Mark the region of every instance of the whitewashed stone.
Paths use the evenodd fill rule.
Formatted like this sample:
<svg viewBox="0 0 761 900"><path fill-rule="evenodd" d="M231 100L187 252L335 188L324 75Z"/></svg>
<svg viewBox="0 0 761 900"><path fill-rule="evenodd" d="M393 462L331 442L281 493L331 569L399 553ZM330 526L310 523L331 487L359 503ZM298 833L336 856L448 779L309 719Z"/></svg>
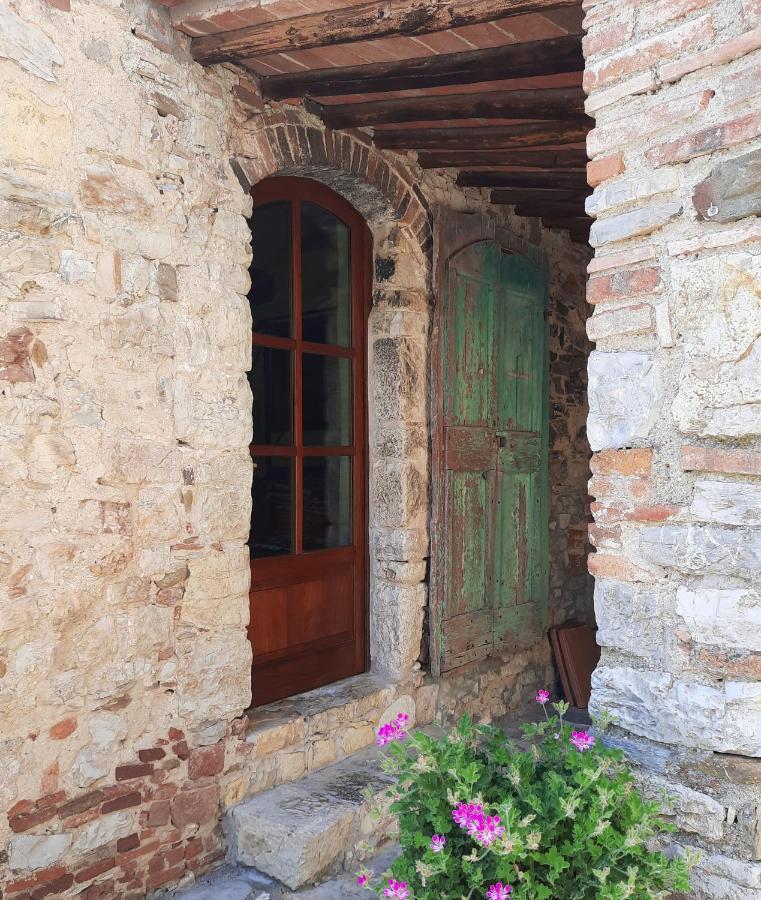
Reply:
<svg viewBox="0 0 761 900"><path fill-rule="evenodd" d="M624 651L639 656L644 656L654 659L663 659L667 649L666 637L668 628L665 604L658 592L623 583L595 579L595 612L598 628L596 639L598 645Z"/></svg>
<svg viewBox="0 0 761 900"><path fill-rule="evenodd" d="M72 841L72 834L33 835L21 834L11 838L9 845L9 866L14 871L43 869L51 865L61 858L70 848Z"/></svg>
<svg viewBox="0 0 761 900"><path fill-rule="evenodd" d="M652 800L661 801L664 814L672 819L681 831L693 833L712 841L718 841L723 837L726 812L724 806L708 795L679 784L668 778L650 773L639 772L638 781L646 797Z"/></svg>
<svg viewBox="0 0 761 900"><path fill-rule="evenodd" d="M197 557L188 561L189 573L181 610L181 621L198 627L227 626L245 627L249 620L249 608L248 591L250 583L250 570L247 547L240 547L206 557Z"/></svg>
<svg viewBox="0 0 761 900"><path fill-rule="evenodd" d="M99 749L113 751L119 742L127 738L128 728L124 717L111 712L101 711L91 719L88 726L93 742Z"/></svg>
<svg viewBox="0 0 761 900"><path fill-rule="evenodd" d="M743 578L757 578L761 570L761 530L739 530L715 526L694 524L690 525L669 525L646 527L640 533L640 550L647 560L675 570L695 574L736 575Z"/></svg>
<svg viewBox="0 0 761 900"><path fill-rule="evenodd" d="M3 85L3 127L0 131L0 157L47 168L60 164L64 156L71 151L73 135L73 122L70 114L65 108L44 102L37 94L20 85ZM0 8L0 56L2 56L3 32L3 8Z"/></svg>
<svg viewBox="0 0 761 900"><path fill-rule="evenodd" d="M74 839L72 851L78 854L84 854L110 843L121 837L131 834L135 829L134 815L127 811L117 811L103 816L89 823L79 830Z"/></svg>
<svg viewBox="0 0 761 900"><path fill-rule="evenodd" d="M611 182L605 182L596 188L593 194L587 198L585 205L587 213L591 216L598 216L602 213L630 202L645 199L675 190L680 185L680 176L676 170L665 168L653 172L646 177L641 175Z"/></svg>
<svg viewBox="0 0 761 900"><path fill-rule="evenodd" d="M698 643L761 652L761 597L750 588L729 588L701 587L693 589L681 585L677 591L677 612L684 619L692 639Z"/></svg>
<svg viewBox="0 0 761 900"><path fill-rule="evenodd" d="M690 510L695 517L703 521L731 525L761 525L761 487L751 484L711 481L698 481L695 485L695 491Z"/></svg>
<svg viewBox="0 0 761 900"><path fill-rule="evenodd" d="M6 4L0 7L0 57L13 60L19 64L22 69L46 81L53 82L57 80L53 66L62 66L64 61L57 47L38 26L19 17Z"/></svg>
<svg viewBox="0 0 761 900"><path fill-rule="evenodd" d="M593 693L590 710L594 715L606 710L614 715L618 724L634 733L662 743L678 744L714 751L761 757L761 683L727 681L720 688L697 682L685 682L668 673L602 665L593 674Z"/></svg>
<svg viewBox="0 0 761 900"><path fill-rule="evenodd" d="M59 271L65 283L75 283L93 280L95 273L95 264L89 260L81 257L74 251L68 250L61 250L60 259Z"/></svg>
<svg viewBox="0 0 761 900"><path fill-rule="evenodd" d="M659 413L661 400L661 381L656 364L648 354L637 352L616 352L606 353L595 351L590 354L588 366L589 380L588 388L589 404L588 432L590 444L593 450L624 447L636 440L646 439Z"/></svg>

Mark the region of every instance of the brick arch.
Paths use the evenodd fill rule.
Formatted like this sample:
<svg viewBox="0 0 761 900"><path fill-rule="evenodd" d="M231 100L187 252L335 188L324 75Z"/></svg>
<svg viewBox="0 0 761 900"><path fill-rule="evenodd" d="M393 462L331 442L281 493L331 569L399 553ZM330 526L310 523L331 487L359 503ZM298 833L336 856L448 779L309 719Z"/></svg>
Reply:
<svg viewBox="0 0 761 900"><path fill-rule="evenodd" d="M429 268L432 249L432 230L430 209L409 168L399 161L392 161L378 152L367 135L358 131L335 131L310 123L303 110L293 107L264 111L256 117L257 130L246 133L244 151L231 159L231 164L238 178L247 190L263 178L274 175L298 175L315 178L331 187L351 202L363 215L372 229L382 226L391 220L398 223Z"/></svg>

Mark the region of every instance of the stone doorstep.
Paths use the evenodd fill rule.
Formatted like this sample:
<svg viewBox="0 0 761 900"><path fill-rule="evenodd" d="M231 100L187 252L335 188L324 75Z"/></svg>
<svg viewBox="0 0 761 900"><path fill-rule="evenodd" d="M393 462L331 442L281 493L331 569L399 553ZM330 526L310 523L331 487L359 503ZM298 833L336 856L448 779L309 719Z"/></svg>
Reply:
<svg viewBox="0 0 761 900"><path fill-rule="evenodd" d="M256 796L230 810L227 824L232 846L232 855L238 864L253 867L280 881L292 890L311 885L349 865L356 865L365 844L375 848L386 839L392 820L388 814L375 819L370 813L374 802L364 797L367 789L377 798L393 783L393 778L381 771L381 753L374 747L307 776L298 783L284 784Z"/></svg>

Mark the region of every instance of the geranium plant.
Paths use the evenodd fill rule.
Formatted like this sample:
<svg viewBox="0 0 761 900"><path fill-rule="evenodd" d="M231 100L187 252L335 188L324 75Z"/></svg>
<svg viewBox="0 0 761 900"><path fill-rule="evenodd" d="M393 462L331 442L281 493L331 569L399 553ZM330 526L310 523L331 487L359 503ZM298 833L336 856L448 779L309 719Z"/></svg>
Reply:
<svg viewBox="0 0 761 900"><path fill-rule="evenodd" d="M658 849L658 835L673 828L660 818L659 804L643 800L620 751L603 747L589 731L575 730L563 720L569 706L555 702L553 716L548 711L550 695L541 690L535 698L545 711L545 721L522 726L528 749L520 749L497 727L473 725L466 717L446 737L436 738L421 731L409 733L404 715L380 730L377 743L390 746L384 767L398 776L390 807L398 818L402 852L379 884L366 871L360 873L357 881L382 897L406 900L613 900L661 898L674 891L689 891L689 860L669 858Z"/></svg>

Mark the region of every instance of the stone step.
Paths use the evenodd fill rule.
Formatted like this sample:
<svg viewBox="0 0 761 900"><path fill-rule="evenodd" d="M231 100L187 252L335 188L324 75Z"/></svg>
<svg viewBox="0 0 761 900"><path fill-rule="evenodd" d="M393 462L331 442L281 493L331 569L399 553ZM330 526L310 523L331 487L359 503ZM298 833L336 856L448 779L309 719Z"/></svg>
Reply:
<svg viewBox="0 0 761 900"><path fill-rule="evenodd" d="M238 864L255 868L294 890L317 883L331 875L358 865L361 858L388 839L394 822L384 805L379 817L371 813L383 803L381 796L394 781L381 770L381 753L374 747L307 776L299 782L280 785L231 809L228 815L233 857Z"/></svg>

